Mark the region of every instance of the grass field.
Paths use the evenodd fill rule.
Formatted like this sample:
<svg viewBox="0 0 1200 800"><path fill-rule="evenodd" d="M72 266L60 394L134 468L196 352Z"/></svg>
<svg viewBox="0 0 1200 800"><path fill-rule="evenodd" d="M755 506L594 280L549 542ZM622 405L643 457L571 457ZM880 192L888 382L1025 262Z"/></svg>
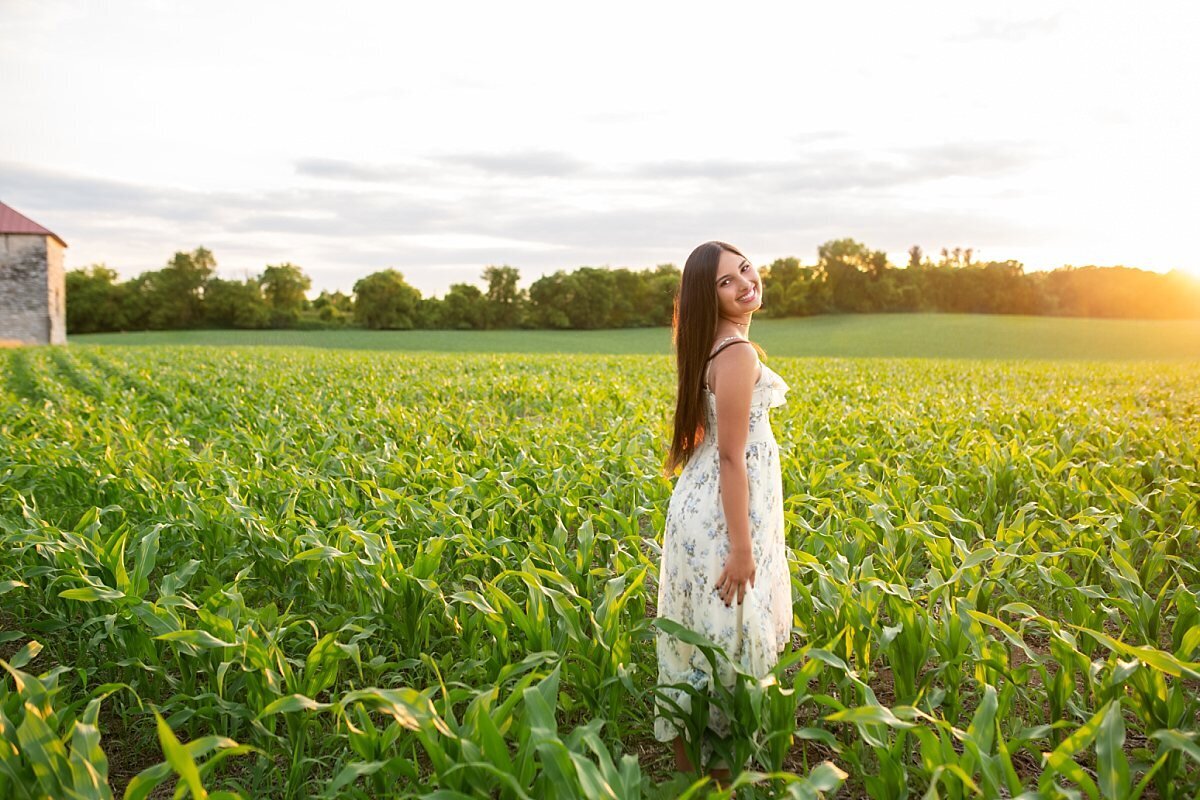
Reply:
<svg viewBox="0 0 1200 800"><path fill-rule="evenodd" d="M875 315L830 315L808 318L755 321L751 335L771 354L777 356L1084 359L1200 359L1200 320L1172 321L1118 320L954 314L879 314ZM192 331L78 335L70 341L81 344L168 345L176 344L305 346L344 349L462 352L661 354L670 353L670 330L663 328L594 331L361 331Z"/></svg>
<svg viewBox="0 0 1200 800"><path fill-rule="evenodd" d="M674 388L669 355L416 354L312 349L77 346L0 351L0 797L159 797L177 781L196 797L583 798L702 798L712 785L672 770L669 750L651 739L657 555L671 483L658 475ZM1200 784L1200 481L1200 364L953 361L926 359L792 359L773 354L769 363L792 385L787 404L772 413L781 452L794 606L793 644L767 681L741 675L708 698L736 719L741 737L715 742L749 767L737 797L1194 797ZM701 737L702 717L680 720Z"/></svg>

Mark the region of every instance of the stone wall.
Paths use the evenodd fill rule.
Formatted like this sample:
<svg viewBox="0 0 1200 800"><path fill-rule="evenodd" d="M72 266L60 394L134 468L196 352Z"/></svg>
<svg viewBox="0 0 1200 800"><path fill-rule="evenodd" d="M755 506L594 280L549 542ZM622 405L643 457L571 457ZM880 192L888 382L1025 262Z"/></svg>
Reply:
<svg viewBox="0 0 1200 800"><path fill-rule="evenodd" d="M46 237L48 295L47 310L49 318L50 344L66 344L66 297L64 261L65 247L52 237Z"/></svg>
<svg viewBox="0 0 1200 800"><path fill-rule="evenodd" d="M48 260L47 236L39 235L15 234L0 234L0 340L14 340L31 343L48 343L52 341L52 329L49 305ZM62 261L60 253L57 264L61 273ZM60 342L66 339L60 334Z"/></svg>

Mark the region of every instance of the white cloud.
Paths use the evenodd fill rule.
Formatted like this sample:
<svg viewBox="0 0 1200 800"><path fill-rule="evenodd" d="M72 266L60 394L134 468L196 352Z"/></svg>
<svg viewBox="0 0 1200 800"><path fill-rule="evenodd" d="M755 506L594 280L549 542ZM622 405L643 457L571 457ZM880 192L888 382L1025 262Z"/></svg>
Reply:
<svg viewBox="0 0 1200 800"><path fill-rule="evenodd" d="M0 71L6 78L6 124L0 131L0 198L61 233L73 266L103 260L129 274L160 266L174 250L207 244L231 275L288 259L310 271L318 288L347 288L368 271L397 265L424 291L437 293L497 262L518 266L527 282L545 272L588 264L641 267L683 259L697 241L725 237L764 260L790 254L811 262L821 241L847 235L899 255L908 247L972 246L990 258L1020 258L1032 269L1087 262L1200 269L1189 240L1200 165L1192 143L1200 136L1200 109L1182 101L1200 64L1190 37L1199 13L1191 4L1013 3L1002 17L955 2L814 7L799 4L613 3L601 14L558 3L352 4L333 14L316 2L165 4L146 0L113 6L25 0L0 7Z"/></svg>

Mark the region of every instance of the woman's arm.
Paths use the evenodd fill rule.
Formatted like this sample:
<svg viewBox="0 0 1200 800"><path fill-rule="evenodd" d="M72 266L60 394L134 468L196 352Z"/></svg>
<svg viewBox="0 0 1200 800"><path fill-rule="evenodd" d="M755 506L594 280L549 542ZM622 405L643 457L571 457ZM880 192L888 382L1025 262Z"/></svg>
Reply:
<svg viewBox="0 0 1200 800"><path fill-rule="evenodd" d="M719 373L713 375L716 406L721 498L730 541L730 554L715 587L728 607L735 596L739 604L743 601L747 584L754 585L756 566L752 557L749 516L749 486L745 452L749 429L749 415L758 366L755 351L749 347L730 347L720 355ZM719 367L714 362L714 374Z"/></svg>

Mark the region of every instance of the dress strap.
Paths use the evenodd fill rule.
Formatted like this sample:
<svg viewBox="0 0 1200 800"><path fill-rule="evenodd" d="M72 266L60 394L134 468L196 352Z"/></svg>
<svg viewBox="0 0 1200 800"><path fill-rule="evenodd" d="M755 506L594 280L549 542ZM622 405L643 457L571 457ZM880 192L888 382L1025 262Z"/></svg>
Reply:
<svg viewBox="0 0 1200 800"><path fill-rule="evenodd" d="M704 376L704 388L708 389L709 385L708 376L709 370L708 365L711 360L723 350L729 346L742 342L750 344L750 341L741 337L733 336L722 340L722 344L711 354L708 357L705 362Z"/></svg>
<svg viewBox="0 0 1200 800"><path fill-rule="evenodd" d="M741 342L749 344L749 340L739 337L728 337L716 350L707 357L706 362L710 361L723 350L729 346Z"/></svg>

